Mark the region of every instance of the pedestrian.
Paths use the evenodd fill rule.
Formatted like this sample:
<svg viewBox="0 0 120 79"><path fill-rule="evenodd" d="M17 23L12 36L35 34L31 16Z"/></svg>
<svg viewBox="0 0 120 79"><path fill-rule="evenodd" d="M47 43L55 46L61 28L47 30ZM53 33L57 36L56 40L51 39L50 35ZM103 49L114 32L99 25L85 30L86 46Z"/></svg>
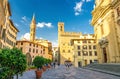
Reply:
<svg viewBox="0 0 120 79"><path fill-rule="evenodd" d="M56 64L54 61L53 63L54 69L56 65Z"/></svg>
<svg viewBox="0 0 120 79"><path fill-rule="evenodd" d="M58 63L58 67L60 64L61 63Z"/></svg>

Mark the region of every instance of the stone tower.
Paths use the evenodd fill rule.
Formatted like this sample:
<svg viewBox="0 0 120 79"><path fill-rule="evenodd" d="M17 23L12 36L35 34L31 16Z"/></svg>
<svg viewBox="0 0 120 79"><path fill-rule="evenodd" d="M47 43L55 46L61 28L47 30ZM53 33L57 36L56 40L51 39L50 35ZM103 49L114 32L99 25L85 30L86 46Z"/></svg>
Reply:
<svg viewBox="0 0 120 79"><path fill-rule="evenodd" d="M59 41L58 45L60 43L59 38L60 40L60 36L63 32L64 34L64 23L62 22L58 22L58 43Z"/></svg>
<svg viewBox="0 0 120 79"><path fill-rule="evenodd" d="M36 30L36 25L35 16L34 14L30 25L30 41L34 41L35 40Z"/></svg>
<svg viewBox="0 0 120 79"><path fill-rule="evenodd" d="M63 22L59 22L58 25L58 31L59 33L64 32L64 23Z"/></svg>

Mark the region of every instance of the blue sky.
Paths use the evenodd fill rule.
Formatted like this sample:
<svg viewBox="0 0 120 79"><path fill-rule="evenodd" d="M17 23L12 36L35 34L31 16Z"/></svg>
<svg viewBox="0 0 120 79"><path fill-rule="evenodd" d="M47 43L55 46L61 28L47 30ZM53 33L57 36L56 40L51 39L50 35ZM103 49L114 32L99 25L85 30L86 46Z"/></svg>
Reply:
<svg viewBox="0 0 120 79"><path fill-rule="evenodd" d="M41 38L46 39L50 41L55 45L57 45L58 34L57 30L58 30L57 24L59 23L57 22L64 22L65 24L65 31L72 32L72 31L75 32L90 33L94 33L93 28L90 24L91 18L92 18L91 13L91 12L93 9L94 4L94 0L9 0L12 14L11 18L14 24L19 30L20 32L18 34L17 39L20 40L22 38L27 38L28 40L29 36L30 28L30 24L33 14L35 14L37 28L36 29L36 36L37 38Z"/></svg>

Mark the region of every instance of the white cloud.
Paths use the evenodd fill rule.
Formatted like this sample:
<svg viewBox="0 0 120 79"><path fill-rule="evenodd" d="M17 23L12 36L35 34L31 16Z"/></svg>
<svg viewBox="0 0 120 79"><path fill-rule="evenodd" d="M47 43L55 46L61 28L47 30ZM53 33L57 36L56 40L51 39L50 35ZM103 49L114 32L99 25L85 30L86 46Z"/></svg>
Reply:
<svg viewBox="0 0 120 79"><path fill-rule="evenodd" d="M58 40L54 40L56 41L52 41L52 47L58 47Z"/></svg>
<svg viewBox="0 0 120 79"><path fill-rule="evenodd" d="M45 27L45 26L49 28L53 27L52 23L48 22L49 23L43 22L40 23L39 21L36 26L41 28Z"/></svg>
<svg viewBox="0 0 120 79"><path fill-rule="evenodd" d="M91 19L89 19L89 24L91 24Z"/></svg>
<svg viewBox="0 0 120 79"><path fill-rule="evenodd" d="M30 40L30 33L26 33L20 37L22 38L20 39L26 40Z"/></svg>
<svg viewBox="0 0 120 79"><path fill-rule="evenodd" d="M45 39L42 37L37 37L37 35L35 39Z"/></svg>
<svg viewBox="0 0 120 79"><path fill-rule="evenodd" d="M75 12L75 14L76 16L80 14L81 13Z"/></svg>
<svg viewBox="0 0 120 79"><path fill-rule="evenodd" d="M95 9L95 3L93 6L93 9Z"/></svg>
<svg viewBox="0 0 120 79"><path fill-rule="evenodd" d="M85 1L86 0L82 0L82 1L76 3L76 6L74 8L75 14L76 16L79 15L82 10L82 6Z"/></svg>
<svg viewBox="0 0 120 79"><path fill-rule="evenodd" d="M93 0L91 0L86 0L86 2L89 2Z"/></svg>
<svg viewBox="0 0 120 79"><path fill-rule="evenodd" d="M27 20L26 16L24 16L23 15L22 20L26 22Z"/></svg>
<svg viewBox="0 0 120 79"><path fill-rule="evenodd" d="M82 0L79 2L77 2L75 8L74 6L75 16L81 15L79 14L84 10L82 9L83 3L87 2L91 2L93 0Z"/></svg>
<svg viewBox="0 0 120 79"><path fill-rule="evenodd" d="M15 25L16 26L18 27L19 26L16 22Z"/></svg>

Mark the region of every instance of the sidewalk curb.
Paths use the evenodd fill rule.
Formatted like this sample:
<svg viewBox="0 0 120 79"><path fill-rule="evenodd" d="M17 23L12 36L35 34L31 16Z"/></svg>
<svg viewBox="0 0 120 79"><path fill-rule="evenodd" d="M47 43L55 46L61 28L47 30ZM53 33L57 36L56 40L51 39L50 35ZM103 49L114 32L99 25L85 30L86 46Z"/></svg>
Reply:
<svg viewBox="0 0 120 79"><path fill-rule="evenodd" d="M120 73L117 73L108 71L97 69L85 67L85 68L82 69L87 69L95 71L104 73L116 76L120 77Z"/></svg>

